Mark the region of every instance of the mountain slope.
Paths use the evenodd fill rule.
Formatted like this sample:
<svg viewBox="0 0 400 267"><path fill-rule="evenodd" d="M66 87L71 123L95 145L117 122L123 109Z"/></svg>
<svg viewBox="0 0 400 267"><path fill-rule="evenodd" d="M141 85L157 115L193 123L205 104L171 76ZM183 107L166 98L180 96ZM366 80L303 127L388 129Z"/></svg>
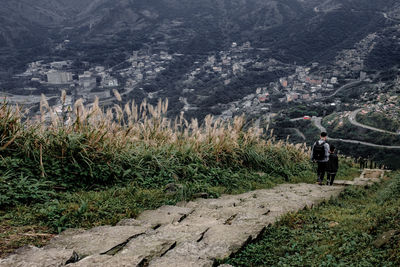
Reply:
<svg viewBox="0 0 400 267"><path fill-rule="evenodd" d="M255 46L272 48L275 53L282 55L282 59L304 61L324 55L329 50L333 50L332 55L337 50L334 46L353 44L367 33L375 31L386 23L379 11L392 10L397 4L391 0L378 1L344 0L308 1L292 0L279 1L275 0L220 0L216 1L206 0L199 1L183 0L101 0L91 1L43 0L32 2L25 0L18 2L7 0L0 9L1 26L0 30L1 46L9 48L23 46L27 39L38 42L60 37L59 33L61 28L70 27L65 31L61 31L61 36L68 36L78 42L89 41L103 35L104 42L120 35L150 44L165 41L175 49L185 52L205 52L218 50L229 45L234 41L238 42L251 41ZM52 35L48 33L49 28L56 28Z"/></svg>

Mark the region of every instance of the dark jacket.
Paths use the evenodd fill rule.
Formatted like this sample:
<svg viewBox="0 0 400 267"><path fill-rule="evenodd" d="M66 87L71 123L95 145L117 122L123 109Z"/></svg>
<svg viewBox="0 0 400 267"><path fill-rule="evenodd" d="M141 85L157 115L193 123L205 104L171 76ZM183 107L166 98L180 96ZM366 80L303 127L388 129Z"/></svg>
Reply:
<svg viewBox="0 0 400 267"><path fill-rule="evenodd" d="M332 173L336 173L338 170L339 165L338 162L338 157L335 153L331 153L329 156L329 160L327 164L327 172Z"/></svg>

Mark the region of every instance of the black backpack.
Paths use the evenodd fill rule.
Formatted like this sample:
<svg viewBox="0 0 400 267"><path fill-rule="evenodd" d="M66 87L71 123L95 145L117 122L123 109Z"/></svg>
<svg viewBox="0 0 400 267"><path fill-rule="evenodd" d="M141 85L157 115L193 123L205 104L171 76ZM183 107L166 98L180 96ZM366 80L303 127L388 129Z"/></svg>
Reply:
<svg viewBox="0 0 400 267"><path fill-rule="evenodd" d="M313 153L313 159L319 161L324 160L325 158L325 142L322 142L321 145L318 141L314 144Z"/></svg>

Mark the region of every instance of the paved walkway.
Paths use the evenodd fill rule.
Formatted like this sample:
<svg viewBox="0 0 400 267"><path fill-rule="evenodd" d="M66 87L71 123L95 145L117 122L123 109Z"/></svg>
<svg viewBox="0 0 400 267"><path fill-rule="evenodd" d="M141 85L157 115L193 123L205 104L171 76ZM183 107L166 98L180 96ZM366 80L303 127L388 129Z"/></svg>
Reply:
<svg viewBox="0 0 400 267"><path fill-rule="evenodd" d="M336 186L321 186L314 184L284 184L268 190L259 190L239 195L225 195L218 199L200 199L175 206L164 206L156 210L143 212L137 219L122 220L117 226L104 226L86 230L69 230L54 238L47 246L40 248L30 246L19 249L12 255L0 261L0 267L48 267L52 266L91 267L111 266L115 267L126 266L145 266L186 267L213 266L215 259L223 259L235 252L262 233L266 226L275 222L283 215L303 209L337 196L343 189L345 185L364 185L380 181L385 171L379 170L365 170L361 176L353 181L337 181Z"/></svg>

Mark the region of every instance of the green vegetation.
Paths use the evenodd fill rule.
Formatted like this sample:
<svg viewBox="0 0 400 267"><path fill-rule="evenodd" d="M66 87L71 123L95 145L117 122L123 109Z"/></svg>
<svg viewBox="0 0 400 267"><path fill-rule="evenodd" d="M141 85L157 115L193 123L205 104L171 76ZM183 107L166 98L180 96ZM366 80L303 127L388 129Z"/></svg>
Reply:
<svg viewBox="0 0 400 267"><path fill-rule="evenodd" d="M371 112L367 114L364 114L358 113L356 118L358 122L363 124L388 131L395 132L397 132L400 128L400 122L398 119L390 118L386 116L382 113L376 112Z"/></svg>
<svg viewBox="0 0 400 267"><path fill-rule="evenodd" d="M317 140L319 139L320 133L319 129L309 120L305 120L291 121L288 119L280 118L275 120L272 126L274 129L274 134L277 138L282 140L286 140L289 135L289 141L295 143L305 143L310 146ZM304 134L305 139L301 136L299 134L295 129L297 129Z"/></svg>
<svg viewBox="0 0 400 267"><path fill-rule="evenodd" d="M172 121L165 116L168 103L160 101L156 107L144 102L139 106L131 102L123 108L117 106L105 111L100 110L97 100L88 110L79 99L71 110L63 105L64 113L56 114L43 98L41 108L42 115L38 122L25 119L21 110L3 104L0 108L0 227L3 231L0 237L0 247L1 255L24 244L43 244L54 234L67 228L82 227L86 228L98 225L113 224L124 218L133 218L143 210L194 198L199 192L213 198L223 193L237 193L262 188L269 188L279 183L314 182L313 168L309 161L308 151L305 146L273 141L270 135L263 135L261 130L254 128L244 129L244 117L236 117L232 123L224 123L209 116L205 120L204 125L199 126L196 120L189 122L182 117Z"/></svg>
<svg viewBox="0 0 400 267"><path fill-rule="evenodd" d="M386 182L382 185L376 185L367 189L352 187L347 188L339 197L310 210L304 210L298 213L289 214L283 217L276 225L268 227L259 240L245 247L240 253L225 261L235 266L400 266L400 249L398 245L400 241L400 234L396 235L385 244L377 244L381 234L393 230L400 230L400 173L396 173L391 180Z"/></svg>
<svg viewBox="0 0 400 267"><path fill-rule="evenodd" d="M321 116L323 112L323 110L321 109L315 109L315 107L313 107L302 105L296 105L296 106L288 108L285 110L284 111L286 115L290 118L297 118L305 116Z"/></svg>

